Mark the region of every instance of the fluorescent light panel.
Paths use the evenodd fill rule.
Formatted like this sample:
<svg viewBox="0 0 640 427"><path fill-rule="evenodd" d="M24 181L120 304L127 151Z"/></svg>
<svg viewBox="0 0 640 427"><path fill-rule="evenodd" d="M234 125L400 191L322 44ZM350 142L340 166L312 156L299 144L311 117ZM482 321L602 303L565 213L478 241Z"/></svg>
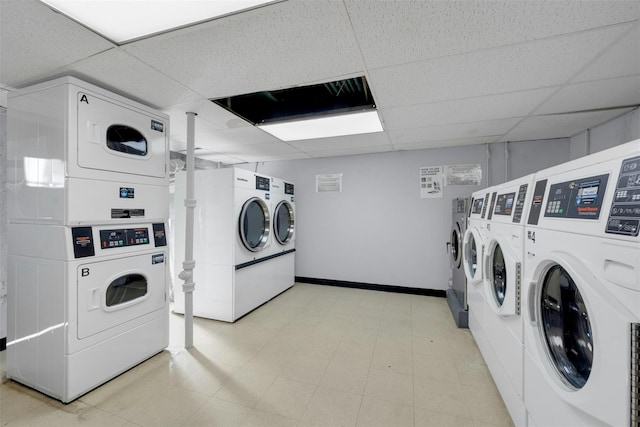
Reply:
<svg viewBox="0 0 640 427"><path fill-rule="evenodd" d="M219 17L269 3L274 0L41 0L41 1L116 43L122 43Z"/></svg>
<svg viewBox="0 0 640 427"><path fill-rule="evenodd" d="M369 133L382 132L383 128L376 110L372 111L333 116L327 116L318 118L260 125L257 127L284 141L289 141L302 140Z"/></svg>

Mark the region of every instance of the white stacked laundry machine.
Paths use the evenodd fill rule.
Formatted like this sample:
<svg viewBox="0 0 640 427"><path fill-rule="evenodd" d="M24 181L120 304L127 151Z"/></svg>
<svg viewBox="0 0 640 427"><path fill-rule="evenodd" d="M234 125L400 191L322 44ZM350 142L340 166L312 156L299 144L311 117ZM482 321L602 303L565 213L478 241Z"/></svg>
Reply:
<svg viewBox="0 0 640 427"><path fill-rule="evenodd" d="M293 185L278 184L283 190L281 194L274 197L271 177L238 168L197 170L195 174L195 196L197 203L195 214L194 259L196 263L194 274L193 312L195 316L233 322L292 286L293 282L294 249L293 245L294 225L293 194L287 194L286 189L293 193ZM179 261L184 253L185 212L176 209L176 254ZM176 176L176 201L184 200L186 193L186 175L179 172ZM173 311L184 314L184 294L176 288ZM180 272L180 265L175 270Z"/></svg>
<svg viewBox="0 0 640 427"><path fill-rule="evenodd" d="M168 219L168 116L143 105L74 78L66 77L23 89L9 95L8 110L8 312L7 376L64 402L69 402L159 352L168 345L168 254L165 224Z"/></svg>

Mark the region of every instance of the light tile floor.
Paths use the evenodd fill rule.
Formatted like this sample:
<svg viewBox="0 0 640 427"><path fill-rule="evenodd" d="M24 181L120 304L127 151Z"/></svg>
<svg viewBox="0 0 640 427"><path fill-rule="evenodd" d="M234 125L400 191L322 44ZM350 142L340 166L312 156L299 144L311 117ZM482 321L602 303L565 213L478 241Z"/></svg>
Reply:
<svg viewBox="0 0 640 427"><path fill-rule="evenodd" d="M445 426L511 426L512 422L470 332L456 328L444 299L440 298L303 284L297 285L233 324L195 318L194 324L194 349L184 351L184 325L182 316L171 314L171 344L168 349L66 406L10 380L0 385L0 424L12 426L268 426L354 426L358 427ZM4 371L5 352L0 352L0 371Z"/></svg>

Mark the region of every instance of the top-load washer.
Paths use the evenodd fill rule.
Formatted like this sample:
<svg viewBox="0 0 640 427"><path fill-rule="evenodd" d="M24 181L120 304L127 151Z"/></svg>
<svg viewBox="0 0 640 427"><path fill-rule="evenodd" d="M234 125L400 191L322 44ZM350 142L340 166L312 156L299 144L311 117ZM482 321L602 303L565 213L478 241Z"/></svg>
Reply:
<svg viewBox="0 0 640 427"><path fill-rule="evenodd" d="M274 260L271 203L271 177L238 168L219 169L199 170L195 172L195 196L198 204L195 210L195 223L199 232L194 237L194 257L196 264L194 275L193 311L195 316L233 322L294 284L277 282L272 273ZM178 260L184 253L184 229L186 220L184 210L176 210L176 253ZM186 194L186 179L183 173L177 173L175 200L182 200ZM184 313L184 296L182 292L175 292L174 312ZM175 270L179 272L182 268L179 264Z"/></svg>
<svg viewBox="0 0 640 427"><path fill-rule="evenodd" d="M468 327L467 283L462 260L463 244L463 237L466 231L469 212L469 206L470 198L456 198L452 200L452 225L449 242L447 242L450 263L452 271L451 287L447 292L447 302L458 327Z"/></svg>
<svg viewBox="0 0 640 427"><path fill-rule="evenodd" d="M533 191L533 174L492 187L491 192L491 219L486 228L486 236L483 260L485 294L484 329L489 347L493 350L490 357L485 356L489 368L510 414L516 425L526 425L527 417L523 395L524 346L523 341L523 319L521 313L521 286L523 266L525 232L524 227Z"/></svg>
<svg viewBox="0 0 640 427"><path fill-rule="evenodd" d="M525 348L525 401L530 417L530 425L589 425L638 426L640 422L640 247L640 139L539 172L535 176L534 192L526 228L527 233L523 298L526 315L524 326Z"/></svg>
<svg viewBox="0 0 640 427"><path fill-rule="evenodd" d="M144 105L72 77L65 77L25 88L11 93L8 100L8 147L7 152L8 214L10 221L17 222L68 225L120 222L125 223L163 220L168 217L168 202L169 119L167 115Z"/></svg>

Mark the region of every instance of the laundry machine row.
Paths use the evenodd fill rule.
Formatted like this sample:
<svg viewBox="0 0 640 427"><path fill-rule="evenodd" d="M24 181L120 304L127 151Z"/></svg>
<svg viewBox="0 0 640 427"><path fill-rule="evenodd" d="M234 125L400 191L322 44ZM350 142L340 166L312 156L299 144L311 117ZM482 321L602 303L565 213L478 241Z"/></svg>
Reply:
<svg viewBox="0 0 640 427"><path fill-rule="evenodd" d="M195 316L232 322L294 285L295 241L295 204L294 185L279 179L237 168L218 169L197 170L195 174L195 197L197 201L195 220L199 232L194 237L194 257L196 264L194 271L195 288L193 298L193 312ZM184 254L184 230L186 218L179 209L176 213L176 255ZM176 200L181 200L186 194L186 177L180 173L176 175ZM178 313L184 313L184 294L175 290L173 310ZM180 266L176 266L176 271L181 271Z"/></svg>
<svg viewBox="0 0 640 427"><path fill-rule="evenodd" d="M463 245L463 263L469 284L469 319L470 329L484 357L506 405L516 425L638 425L640 418L640 274L640 139L500 185L474 193Z"/></svg>
<svg viewBox="0 0 640 427"><path fill-rule="evenodd" d="M169 213L168 168L169 120L167 115L76 78L65 77L12 92L8 100L8 311L7 376L64 402L69 402L159 352L168 345L168 256L165 226Z"/></svg>

